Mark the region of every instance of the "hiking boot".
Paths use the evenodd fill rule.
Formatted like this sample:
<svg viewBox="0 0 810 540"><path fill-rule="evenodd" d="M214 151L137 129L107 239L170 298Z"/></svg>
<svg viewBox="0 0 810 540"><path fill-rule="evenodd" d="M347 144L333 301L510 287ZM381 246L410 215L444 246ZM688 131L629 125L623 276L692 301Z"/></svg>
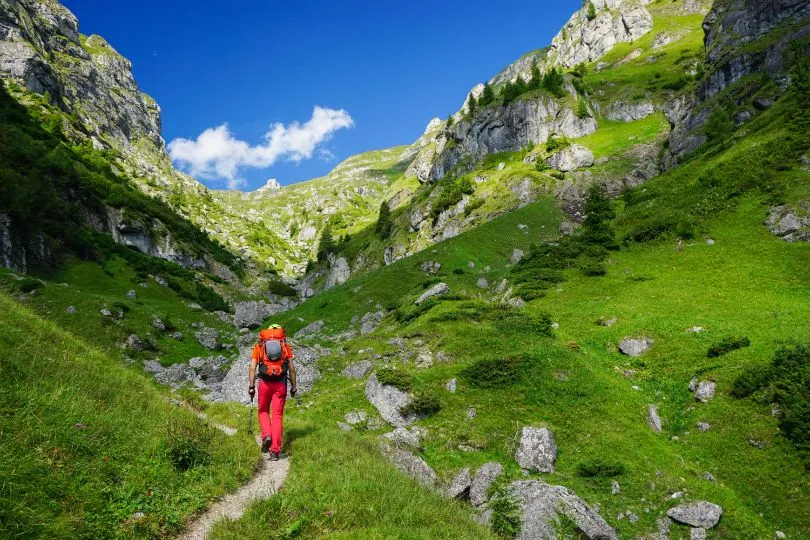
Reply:
<svg viewBox="0 0 810 540"><path fill-rule="evenodd" d="M271 461L278 461L280 458L280 453L278 452L270 452L269 459Z"/></svg>
<svg viewBox="0 0 810 540"><path fill-rule="evenodd" d="M261 451L262 453L266 453L268 452L270 448L272 443L272 439L271 436L267 436L262 440Z"/></svg>

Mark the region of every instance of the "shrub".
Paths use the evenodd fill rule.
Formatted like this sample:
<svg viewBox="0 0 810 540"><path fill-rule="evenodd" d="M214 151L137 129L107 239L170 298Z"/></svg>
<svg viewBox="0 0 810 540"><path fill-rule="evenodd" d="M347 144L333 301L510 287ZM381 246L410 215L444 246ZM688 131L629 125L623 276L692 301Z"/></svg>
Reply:
<svg viewBox="0 0 810 540"><path fill-rule="evenodd" d="M123 313L127 313L129 312L131 308L125 303L121 301L116 301L111 304L114 308L115 308L119 310Z"/></svg>
<svg viewBox="0 0 810 540"><path fill-rule="evenodd" d="M568 147L572 143L565 137L559 137L555 135L551 135L547 140L546 145L546 150L550 154Z"/></svg>
<svg viewBox="0 0 810 540"><path fill-rule="evenodd" d="M297 296L297 291L293 287L284 282L279 280L280 281L270 281L266 287L269 292L281 296L288 297Z"/></svg>
<svg viewBox="0 0 810 540"><path fill-rule="evenodd" d="M414 379L412 375L403 371L397 369L385 367L376 371L377 378L381 384L393 386L403 391L408 391L413 387Z"/></svg>
<svg viewBox="0 0 810 540"><path fill-rule="evenodd" d="M499 358L487 357L475 361L460 372L458 376L472 386L485 389L506 387L512 385L520 380L526 361L525 357L521 357Z"/></svg>
<svg viewBox="0 0 810 540"><path fill-rule="evenodd" d="M482 92L482 94L478 101L478 106L484 107L490 104L494 101L495 97L494 92L491 85L486 83Z"/></svg>
<svg viewBox="0 0 810 540"><path fill-rule="evenodd" d="M32 278L25 278L19 282L17 286L19 291L26 294L43 287L43 284L40 280Z"/></svg>
<svg viewBox="0 0 810 540"><path fill-rule="evenodd" d="M592 1L588 1L587 6L587 10L586 15L589 21L591 21L595 19L597 15L595 6Z"/></svg>
<svg viewBox="0 0 810 540"><path fill-rule="evenodd" d="M750 346L750 340L744 336L742 337L726 337L719 342L712 345L707 352L707 357L712 358L719 357L739 349Z"/></svg>
<svg viewBox="0 0 810 540"><path fill-rule="evenodd" d="M555 68L551 68L543 78L542 85L544 89L545 89L555 96L560 98L565 96L564 83L563 75Z"/></svg>
<svg viewBox="0 0 810 540"><path fill-rule="evenodd" d="M456 275L461 275L465 274L465 270L461 268L456 268L451 272Z"/></svg>
<svg viewBox="0 0 810 540"><path fill-rule="evenodd" d="M584 98L580 97L578 101L577 110L577 116L582 119L586 118L590 118L592 116L587 104Z"/></svg>
<svg viewBox="0 0 810 540"><path fill-rule="evenodd" d="M625 469L623 464L605 460L601 458L596 458L581 462L577 466L577 475L584 478L599 477L615 477L624 474Z"/></svg>
<svg viewBox="0 0 810 540"><path fill-rule="evenodd" d="M430 416L438 412L442 408L438 399L434 394L423 392L419 392L414 397L412 401L406 406L402 408L400 412L404 415L408 415L413 414L422 417Z"/></svg>
<svg viewBox="0 0 810 540"><path fill-rule="evenodd" d="M708 141L712 143L724 140L730 136L734 131L735 126L733 120L723 107L716 107L710 116L704 130Z"/></svg>
<svg viewBox="0 0 810 540"><path fill-rule="evenodd" d="M441 193L435 198L431 206L431 215L434 225L438 220L440 214L447 209L461 201L464 195L473 194L475 190L468 177L463 177L452 182L448 182L442 189Z"/></svg>
<svg viewBox="0 0 810 540"><path fill-rule="evenodd" d="M488 505L491 512L491 518L490 523L491 529L498 537L508 539L515 539L522 529L521 514L521 505L519 500L509 494L507 486L502 482L497 482L491 490Z"/></svg>
<svg viewBox="0 0 810 540"><path fill-rule="evenodd" d="M748 368L736 378L732 385L731 392L732 396L739 399L744 398L749 396L766 385L771 373L769 366L753 366Z"/></svg>
<svg viewBox="0 0 810 540"><path fill-rule="evenodd" d="M174 419L169 422L166 442L168 457L176 469L184 471L203 465L207 462L210 456L210 444L215 438L216 434L214 430L198 419L187 419Z"/></svg>
<svg viewBox="0 0 810 540"><path fill-rule="evenodd" d="M580 269L583 275L590 277L595 277L602 276L606 275L607 271L604 264L599 261L589 260L580 263Z"/></svg>

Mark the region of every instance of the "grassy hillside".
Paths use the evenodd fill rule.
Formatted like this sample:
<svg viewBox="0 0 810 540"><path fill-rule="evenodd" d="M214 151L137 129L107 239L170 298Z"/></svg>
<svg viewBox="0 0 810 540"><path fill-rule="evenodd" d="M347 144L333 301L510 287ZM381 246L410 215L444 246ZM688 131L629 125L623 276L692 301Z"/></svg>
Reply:
<svg viewBox="0 0 810 540"><path fill-rule="evenodd" d="M391 311L377 332L341 343L341 351L321 362L325 375L302 418L317 428L291 443L297 466L295 491L255 506L247 518L219 529L220 538L248 535L266 521L309 535L358 535L366 523L352 521L354 481L349 473L326 484L309 470L321 470L329 462L315 447L346 439L333 426L354 408L377 413L364 397L365 381L347 380L338 374L350 362L372 359L377 369L387 365L408 374L416 393L438 397L440 410L417 424L429 432L421 454L446 483L463 467L498 460L512 479L523 478L514 460L515 435L523 425L546 425L554 431L559 449L557 472L540 476L548 482L565 485L594 505L623 538L656 531L656 520L682 500L709 500L724 507L724 516L710 536L770 538L779 529L791 537L810 536L808 473L800 453L801 439L784 431L783 417L772 414L773 388L804 380L779 381L750 400L731 396L736 381L753 367L767 366L784 345L809 342L810 245L788 243L771 235L762 224L771 205L807 199L810 174L799 167L789 127L797 116L797 103L788 98L743 131L707 146L694 160L635 189L614 203L616 240L625 240L623 248L606 253L604 276L585 276L577 258L557 283L520 310L499 305L493 287L503 277L514 283L521 271L506 264L513 248L523 248L554 237L559 218L548 201L532 204L403 261L352 280L276 318L294 330L319 318L326 322L325 334L334 335L353 325L351 319L381 306ZM617 352L620 339L641 335L656 341L648 354L634 359ZM412 303L426 287L440 280L448 282L452 293L420 309ZM706 404L696 401L688 387L694 377L717 382L717 396ZM747 338L750 345L716 357L708 351L729 339ZM664 431L655 434L646 423L647 405L659 407ZM369 445L387 429L357 428L352 434ZM438 276L427 277L418 266L427 259L443 264ZM417 368L415 355L427 349L433 353L433 367ZM673 525L671 538L688 538L689 528ZM410 353L400 355L392 337L403 338ZM454 377L459 380L457 393L446 392L444 383ZM487 377L492 359L506 376ZM619 495L610 494L613 479L622 486ZM478 277L488 278L487 290L476 287ZM560 325L549 336L548 319ZM305 493L320 493L317 506ZM466 419L471 406L477 411L474 420ZM696 423L707 422L711 427L704 433ZM597 323L616 317L612 327ZM699 325L704 332L686 332Z"/></svg>
<svg viewBox="0 0 810 540"><path fill-rule="evenodd" d="M152 537L176 531L190 514L204 507L209 499L231 490L249 477L256 463L256 447L245 434L229 438L198 420L193 414L168 402L166 394L138 372L54 323L44 319L0 293L0 374L4 383L0 389L0 433L0 470L4 479L0 493L0 535L7 537L98 538L121 537Z"/></svg>

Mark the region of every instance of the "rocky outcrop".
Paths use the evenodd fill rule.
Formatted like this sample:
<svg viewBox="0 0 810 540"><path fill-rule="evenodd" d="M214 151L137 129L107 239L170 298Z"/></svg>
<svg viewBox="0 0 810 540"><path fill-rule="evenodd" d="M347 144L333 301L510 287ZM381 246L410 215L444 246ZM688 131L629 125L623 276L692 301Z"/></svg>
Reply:
<svg viewBox="0 0 810 540"><path fill-rule="evenodd" d="M57 261L56 249L59 245L54 245L54 241L43 235L37 234L30 236L21 234L20 230L8 215L0 213L0 266L18 272L27 272L31 266L48 266Z"/></svg>
<svg viewBox="0 0 810 540"><path fill-rule="evenodd" d="M415 169L413 163L407 174L415 176L423 183L440 179L465 158L479 159L490 153L519 150L529 144L543 143L553 134L573 138L581 137L596 131L597 124L594 118L580 118L565 102L544 95L533 99L515 101L504 107L492 107L479 110L472 118L465 117L437 136L437 143L422 150L416 159L421 165Z"/></svg>
<svg viewBox="0 0 810 540"><path fill-rule="evenodd" d="M788 242L810 242L810 201L804 201L795 207L787 205L778 206L771 208L768 217L765 221L765 224L773 235L779 237Z"/></svg>
<svg viewBox="0 0 810 540"><path fill-rule="evenodd" d="M238 328L245 328L254 329L259 328L265 319L270 316L286 311L286 307L279 304L268 304L263 301L245 301L234 304L235 311L233 321L234 326Z"/></svg>
<svg viewBox="0 0 810 540"><path fill-rule="evenodd" d="M589 20L587 4L572 16L562 30L553 40L548 54L547 65L571 68L581 63L589 63L602 57L618 43L633 42L651 30L653 26L653 18L645 6L651 0L593 0L593 4L596 9L596 16Z"/></svg>
<svg viewBox="0 0 810 540"><path fill-rule="evenodd" d="M488 491L497 478L504 473L503 466L497 462L488 462L481 466L476 473L471 483L469 495L470 503L475 506L479 506L487 502L489 498Z"/></svg>
<svg viewBox="0 0 810 540"><path fill-rule="evenodd" d="M399 470L406 475L429 487L435 487L437 479L435 471L420 457L415 455L408 451L386 442L380 442L379 447L382 454L388 460Z"/></svg>
<svg viewBox="0 0 810 540"><path fill-rule="evenodd" d="M547 428L524 427L521 434L518 450L515 455L515 459L520 467L527 470L539 472L550 473L554 472L557 452L556 441L553 432Z"/></svg>
<svg viewBox="0 0 810 540"><path fill-rule="evenodd" d="M330 261L330 270L327 278L326 289L332 288L336 286L341 285L347 281L351 275L351 270L347 260L343 257L338 257L330 256L329 263Z"/></svg>
<svg viewBox="0 0 810 540"><path fill-rule="evenodd" d="M540 480L513 481L509 487L509 494L520 502L521 510L521 521L522 529L519 538L527 540L558 538L556 526L560 517L564 516L574 524L578 537L595 540L613 540L617 538L616 533L594 509L589 506L573 492L562 486L552 486Z"/></svg>
<svg viewBox="0 0 810 540"><path fill-rule="evenodd" d="M591 167L594 163L594 155L587 147L577 144L572 144L550 156L546 160L547 165L562 172L567 172L586 167Z"/></svg>
<svg viewBox="0 0 810 540"><path fill-rule="evenodd" d="M366 383L365 394L370 403L375 406L384 420L395 427L404 427L409 425L416 420L416 415L403 415L400 410L410 404L412 399L407 393L393 386L382 384L378 379L376 374L373 374Z"/></svg>
<svg viewBox="0 0 810 540"><path fill-rule="evenodd" d="M415 302L416 305L420 305L427 300L439 296L444 295L450 292L449 286L446 283L442 282L435 285L423 293Z"/></svg>
<svg viewBox="0 0 810 540"><path fill-rule="evenodd" d="M651 102L647 101L628 102L619 100L606 110L606 117L611 120L626 122L630 122L643 119L655 113L655 107Z"/></svg>
<svg viewBox="0 0 810 540"><path fill-rule="evenodd" d="M627 338L621 341L619 345L619 348L622 353L629 356L640 356L647 352L655 342L651 339L646 337L641 338Z"/></svg>

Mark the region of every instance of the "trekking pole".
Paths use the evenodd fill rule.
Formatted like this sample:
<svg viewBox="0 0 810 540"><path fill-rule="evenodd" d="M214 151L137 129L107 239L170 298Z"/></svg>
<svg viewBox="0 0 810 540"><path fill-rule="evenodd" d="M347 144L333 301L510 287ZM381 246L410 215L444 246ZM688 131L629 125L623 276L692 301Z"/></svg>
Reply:
<svg viewBox="0 0 810 540"><path fill-rule="evenodd" d="M252 428L253 420L253 413L252 415L253 403L254 398L252 395L250 400L249 417L249 426L248 433L251 434L253 433L253 426Z"/></svg>

